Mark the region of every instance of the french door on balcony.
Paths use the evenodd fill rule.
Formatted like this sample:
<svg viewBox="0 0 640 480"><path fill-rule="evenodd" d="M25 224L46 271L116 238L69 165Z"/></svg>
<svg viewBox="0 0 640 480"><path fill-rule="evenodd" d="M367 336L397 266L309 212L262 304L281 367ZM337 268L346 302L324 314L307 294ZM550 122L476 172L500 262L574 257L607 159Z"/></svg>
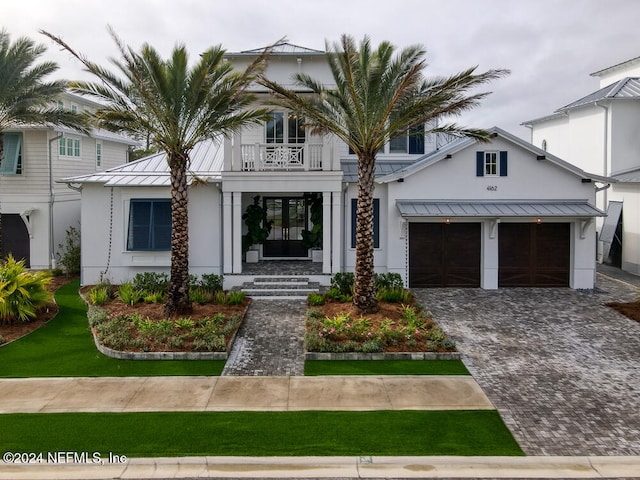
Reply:
<svg viewBox="0 0 640 480"><path fill-rule="evenodd" d="M305 199L297 197L266 197L264 200L265 220L273 222L271 231L263 246L263 257L308 257L308 250L302 246L302 231L307 228L307 212Z"/></svg>

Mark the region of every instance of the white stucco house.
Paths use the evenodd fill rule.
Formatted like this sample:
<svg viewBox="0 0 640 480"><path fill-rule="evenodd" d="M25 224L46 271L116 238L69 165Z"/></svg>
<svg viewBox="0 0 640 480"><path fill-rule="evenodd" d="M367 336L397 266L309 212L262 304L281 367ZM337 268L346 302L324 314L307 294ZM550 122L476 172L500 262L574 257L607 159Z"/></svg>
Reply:
<svg viewBox="0 0 640 480"><path fill-rule="evenodd" d="M374 214L375 271L399 273L410 287L466 286L493 289L504 286L560 286L589 289L594 287L596 238L594 219L605 213L595 207L596 189L609 183L609 178L588 173L496 127L490 143L482 144L467 138L441 145L433 135L392 139L377 156ZM353 270L355 262L354 232L357 172L357 160L344 144L331 137L311 137L293 112L275 111L271 120L238 133L234 138L200 143L191 155L189 200L190 268L193 274L211 273L224 274L226 289L249 279L248 264L241 247L245 226L241 217L256 197L265 210L265 220L274 222L269 238L252 254L260 264L288 259L312 265L313 251L301 245L302 231L311 228L309 194L317 194L322 204L322 252L317 280L326 285L334 273ZM65 179L69 184L82 190L82 284L93 284L105 277L118 284L143 271L168 271L170 263L169 171L164 154L159 154L101 172ZM323 52L284 44L273 54L266 75L286 85L292 72L303 71L331 81ZM240 68L261 51L227 54Z"/></svg>
<svg viewBox="0 0 640 480"><path fill-rule="evenodd" d="M128 157L129 146L137 144L130 139L104 130L94 130L88 136L67 128L35 127L22 126L8 129L3 135L4 156L0 170L0 220L2 224L3 246L0 259L10 253L17 259L24 259L27 266L37 270L55 267L58 245L64 243L67 228L80 228L80 193L55 182L61 178L99 171L125 163ZM97 107L96 103L76 95L65 93L57 100L60 107L80 112Z"/></svg>
<svg viewBox="0 0 640 480"><path fill-rule="evenodd" d="M559 109L551 115L527 121L522 124L531 129L531 143L579 167L602 176L612 177L614 181L610 189L604 189L597 194L596 207L609 211L606 220L598 222L599 241L599 257L601 261L614 264L631 273L640 274L640 168L640 56L595 72L590 75L599 79L599 89Z"/></svg>

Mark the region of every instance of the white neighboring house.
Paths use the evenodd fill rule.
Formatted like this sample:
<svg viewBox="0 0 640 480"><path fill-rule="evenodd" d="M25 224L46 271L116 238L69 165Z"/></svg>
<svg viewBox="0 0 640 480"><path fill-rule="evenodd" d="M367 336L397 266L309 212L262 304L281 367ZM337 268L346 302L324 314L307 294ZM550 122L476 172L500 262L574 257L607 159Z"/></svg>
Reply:
<svg viewBox="0 0 640 480"><path fill-rule="evenodd" d="M609 190L604 189L597 196L597 206L609 213L605 221L598 222L599 238L599 260L616 265L631 273L640 274L640 168L640 56L590 74L599 78L599 89L559 109L551 115L527 121L522 124L531 129L531 143L560 157L579 167L602 176L612 177L614 182Z"/></svg>
<svg viewBox="0 0 640 480"><path fill-rule="evenodd" d="M597 185L607 184L610 179L587 173L496 127L490 143L482 144L468 138L441 145L433 135L392 139L378 155L374 207L375 271L399 273L410 287L466 286L493 289L503 286L559 286L593 289L595 276L595 218L604 214L594 206ZM301 244L302 230L311 228L310 206L304 194L318 194L322 207L322 274L312 278L328 285L331 274L355 269L354 233L357 172L356 158L341 141L311 136L293 112L279 111L267 123L249 128L222 142L204 141L192 151L189 180L190 272L224 274L226 289L250 279L241 246L246 227L241 217L256 196L265 210L265 220L274 221L270 237L251 254L261 263L291 260L311 263L312 251ZM163 153L105 171L66 179L73 186L82 188L82 284L93 284L105 277L117 284L132 279L135 274L146 271L168 272L170 261L170 201L169 170ZM273 54L266 74L284 84L294 71L305 71L330 80L324 52L284 44ZM258 50L227 55L240 68L262 51Z"/></svg>
<svg viewBox="0 0 640 480"><path fill-rule="evenodd" d="M104 130L94 130L88 136L64 127L16 127L4 131L4 157L0 170L0 208L2 225L3 245L2 258L10 253L17 259L24 259L27 266L34 269L45 269L55 267L59 244L64 244L68 227L80 228L80 193L56 182L61 178L103 170L127 162L128 147L137 143L131 140ZM69 93L60 96L58 104L65 108L80 111L95 108L97 103Z"/></svg>

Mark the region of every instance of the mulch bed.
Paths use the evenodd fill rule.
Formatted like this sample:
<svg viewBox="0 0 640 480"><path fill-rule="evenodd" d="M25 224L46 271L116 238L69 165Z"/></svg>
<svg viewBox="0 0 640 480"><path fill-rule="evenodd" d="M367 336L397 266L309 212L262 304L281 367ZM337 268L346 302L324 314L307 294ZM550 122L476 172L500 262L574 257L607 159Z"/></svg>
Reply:
<svg viewBox="0 0 640 480"><path fill-rule="evenodd" d="M640 323L640 302L631 302L627 303L617 302L611 302L604 304L609 307L610 307L629 318L635 321Z"/></svg>

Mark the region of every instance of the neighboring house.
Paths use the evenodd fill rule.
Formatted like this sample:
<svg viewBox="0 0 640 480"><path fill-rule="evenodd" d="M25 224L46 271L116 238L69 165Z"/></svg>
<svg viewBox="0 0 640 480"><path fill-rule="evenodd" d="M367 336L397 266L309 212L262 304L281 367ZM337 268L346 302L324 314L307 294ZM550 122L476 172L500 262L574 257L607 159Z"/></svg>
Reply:
<svg viewBox="0 0 640 480"><path fill-rule="evenodd" d="M599 175L612 177L614 182L609 190L603 189L597 196L596 206L609 212L606 220L599 223L599 260L614 264L631 273L640 274L640 169L640 57L638 57L590 74L600 80L599 89L561 108L551 115L527 121L522 124L531 128L531 143L562 158L579 167Z"/></svg>
<svg viewBox="0 0 640 480"><path fill-rule="evenodd" d="M10 253L18 259L24 259L28 267L35 269L46 269L55 266L59 243L63 245L68 227L80 228L80 193L56 182L60 178L103 170L127 162L128 147L137 143L123 137L104 130L95 130L89 136L61 127L34 127L11 128L4 132L4 157L0 170L0 208L2 225L3 245L2 258ZM76 95L64 93L58 103L62 107L79 111L95 108L97 104Z"/></svg>
<svg viewBox="0 0 640 480"><path fill-rule="evenodd" d="M433 135L392 139L378 155L374 210L375 271L399 273L410 287L470 286L491 289L503 286L562 286L593 289L595 276L595 218L604 213L594 207L596 185L608 183L609 179L587 173L495 127L490 144L468 139L457 140L441 146ZM245 226L241 217L256 196L273 226L269 239L252 254L261 262L289 259L312 261L312 251L301 245L302 230L311 228L308 194L318 194L322 207L322 273L317 279L327 285L331 274L355 269L354 225L357 190L357 160L342 141L310 135L294 112L277 111L269 122L242 131L230 140L202 142L192 151L189 182L190 273L224 273L226 289L247 280L245 259L241 246ZM82 284L94 284L105 278L117 283L132 279L135 274L146 271L168 271L170 263L170 200L169 171L164 153L104 171L65 180L82 191ZM293 71L303 71L331 80L323 53L284 44L273 54L266 74L285 84ZM238 67L252 60L259 51L227 55Z"/></svg>

